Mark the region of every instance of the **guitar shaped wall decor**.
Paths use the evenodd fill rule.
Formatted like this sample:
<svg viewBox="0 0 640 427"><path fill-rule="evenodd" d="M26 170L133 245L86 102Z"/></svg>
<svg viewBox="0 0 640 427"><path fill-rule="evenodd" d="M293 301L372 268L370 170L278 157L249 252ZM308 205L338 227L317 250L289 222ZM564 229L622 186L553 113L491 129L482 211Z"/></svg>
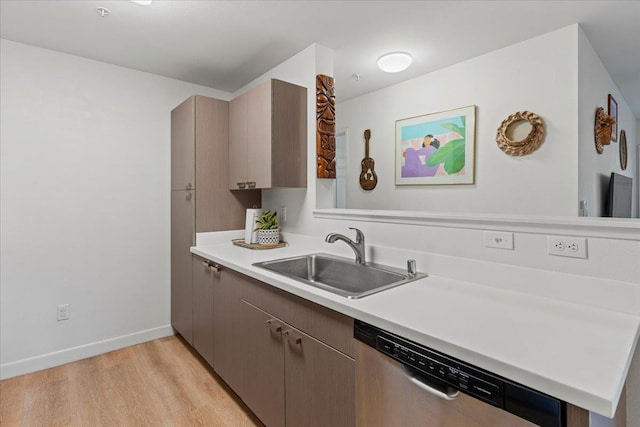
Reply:
<svg viewBox="0 0 640 427"><path fill-rule="evenodd" d="M361 173L359 179L360 185L364 190L368 191L372 190L376 187L377 183L377 176L374 170L375 166L374 160L369 155L369 140L371 136L371 131L368 129L364 131L365 145L365 158L361 162Z"/></svg>

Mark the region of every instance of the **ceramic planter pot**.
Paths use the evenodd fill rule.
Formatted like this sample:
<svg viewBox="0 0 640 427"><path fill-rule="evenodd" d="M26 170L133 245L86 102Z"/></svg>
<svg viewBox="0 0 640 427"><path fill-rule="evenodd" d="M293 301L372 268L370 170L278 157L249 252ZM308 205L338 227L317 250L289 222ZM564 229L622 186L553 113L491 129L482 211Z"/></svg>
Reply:
<svg viewBox="0 0 640 427"><path fill-rule="evenodd" d="M277 245L279 242L279 229L273 229L269 230L258 230L257 233L258 244L263 245Z"/></svg>

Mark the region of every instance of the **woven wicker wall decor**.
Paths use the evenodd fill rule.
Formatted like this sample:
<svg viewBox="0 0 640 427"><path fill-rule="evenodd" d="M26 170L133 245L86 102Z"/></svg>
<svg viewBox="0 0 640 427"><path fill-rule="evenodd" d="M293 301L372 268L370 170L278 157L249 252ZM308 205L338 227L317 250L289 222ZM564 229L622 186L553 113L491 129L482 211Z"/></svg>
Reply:
<svg viewBox="0 0 640 427"><path fill-rule="evenodd" d="M320 74L316 76L316 143L317 165L317 178L325 178L336 179L335 156L335 99L334 78Z"/></svg>
<svg viewBox="0 0 640 427"><path fill-rule="evenodd" d="M610 145L611 139L613 125L616 121L615 118L605 113L603 107L598 107L595 114L594 129L594 136L596 151L600 154L602 154L605 145Z"/></svg>
<svg viewBox="0 0 640 427"><path fill-rule="evenodd" d="M543 121L539 116L534 113L527 111L521 111L510 115L502 122L497 131L496 140L499 148L508 155L515 156L522 156L530 154L540 146L544 138L544 134L545 130ZM528 135L523 139L519 141L512 141L507 135L507 131L509 127L520 121L526 121L531 125L531 129Z"/></svg>

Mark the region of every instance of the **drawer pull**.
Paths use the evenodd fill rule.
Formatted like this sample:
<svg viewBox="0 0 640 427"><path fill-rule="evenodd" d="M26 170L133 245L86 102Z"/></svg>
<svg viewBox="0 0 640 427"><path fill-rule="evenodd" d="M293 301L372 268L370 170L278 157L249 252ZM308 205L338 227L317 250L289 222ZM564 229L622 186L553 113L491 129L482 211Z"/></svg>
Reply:
<svg viewBox="0 0 640 427"><path fill-rule="evenodd" d="M287 336L287 340L288 340L290 344L295 344L299 345L303 342L302 341L301 337L293 335L290 330L288 330L283 333L283 334Z"/></svg>
<svg viewBox="0 0 640 427"><path fill-rule="evenodd" d="M220 272L221 270L221 266L215 263L208 261L204 261L203 264L208 271Z"/></svg>
<svg viewBox="0 0 640 427"><path fill-rule="evenodd" d="M280 333L282 330L282 325L278 324L280 323L274 321L274 319L271 319L266 322L266 323L270 325L270 328L272 332L276 333Z"/></svg>

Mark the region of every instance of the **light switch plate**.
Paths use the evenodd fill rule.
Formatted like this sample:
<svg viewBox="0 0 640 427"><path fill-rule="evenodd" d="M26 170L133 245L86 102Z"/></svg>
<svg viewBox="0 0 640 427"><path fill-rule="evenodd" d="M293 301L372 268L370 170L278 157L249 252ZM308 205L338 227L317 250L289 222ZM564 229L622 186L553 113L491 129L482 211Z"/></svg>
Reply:
<svg viewBox="0 0 640 427"><path fill-rule="evenodd" d="M514 250L513 232L484 231L484 243L485 247Z"/></svg>

